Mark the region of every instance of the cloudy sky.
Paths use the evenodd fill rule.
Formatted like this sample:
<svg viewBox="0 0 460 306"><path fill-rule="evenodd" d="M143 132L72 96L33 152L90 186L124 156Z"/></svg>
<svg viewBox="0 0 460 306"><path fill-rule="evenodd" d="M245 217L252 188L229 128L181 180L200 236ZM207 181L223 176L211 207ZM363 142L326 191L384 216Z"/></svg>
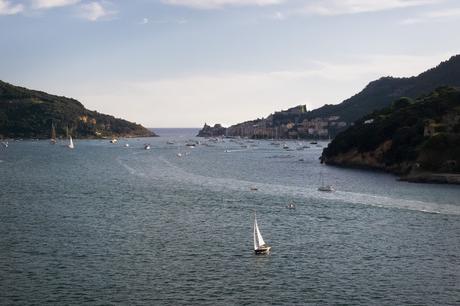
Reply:
<svg viewBox="0 0 460 306"><path fill-rule="evenodd" d="M460 52L460 1L455 0L127 0L0 0L0 79L18 85L76 98L89 108L137 122L149 127L200 127L204 122L230 124L267 115L275 111L303 103L311 110L326 103L336 104L361 90L369 81L384 76L413 76Z"/></svg>

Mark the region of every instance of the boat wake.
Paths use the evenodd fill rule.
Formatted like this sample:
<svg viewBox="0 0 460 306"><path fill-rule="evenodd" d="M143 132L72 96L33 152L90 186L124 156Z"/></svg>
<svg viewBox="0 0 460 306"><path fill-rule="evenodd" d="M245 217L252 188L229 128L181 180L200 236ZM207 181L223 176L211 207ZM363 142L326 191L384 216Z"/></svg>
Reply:
<svg viewBox="0 0 460 306"><path fill-rule="evenodd" d="M390 209L402 209L434 214L460 215L460 206L449 204L443 204L377 195L347 191L337 191L329 193L325 193L317 190L316 186L312 187L308 187L290 186L277 184L256 182L230 178L214 177L193 173L185 169L178 164L170 161L161 155L156 155L147 165L139 164L140 170L127 164L132 160L121 157L117 158L118 163L126 169L131 175L158 180L164 180L178 182L182 186L189 185L198 186L220 192L226 190L244 192L249 192L250 188L257 188L257 193L266 195L277 196L284 196L307 202L311 200L323 199L331 203L342 204L357 204ZM140 160L134 159L133 161L140 162ZM149 171L149 169L155 169L155 171Z"/></svg>
<svg viewBox="0 0 460 306"><path fill-rule="evenodd" d="M168 171L170 179L181 181L182 183L186 182L209 188L226 188L241 191L247 191L249 186L257 187L258 192L275 196L279 195L307 199L325 199L335 203L354 204L358 204L384 208L401 209L417 211L427 213L456 215L460 215L460 206L448 204L443 204L389 197L385 196L345 191L337 191L330 193L321 192L314 188L262 183L248 181L229 178L218 178L205 176L198 174L190 173L177 165L160 156L159 160L172 169Z"/></svg>

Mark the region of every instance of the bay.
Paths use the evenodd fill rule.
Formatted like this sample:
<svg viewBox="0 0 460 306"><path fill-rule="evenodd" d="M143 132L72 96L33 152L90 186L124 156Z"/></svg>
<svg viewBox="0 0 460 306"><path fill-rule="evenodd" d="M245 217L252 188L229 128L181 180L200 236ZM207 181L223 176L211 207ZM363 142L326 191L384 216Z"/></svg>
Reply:
<svg viewBox="0 0 460 306"><path fill-rule="evenodd" d="M146 139L121 139L114 145L105 140L75 140L76 148L70 151L63 142L53 146L46 141L28 141L10 142L8 149L0 148L0 304L119 304L230 305L234 304L371 305L452 305L460 303L460 190L458 186L399 182L392 175L320 165L318 158L326 142L320 142L321 147L303 142L311 147L300 151L298 141L285 141L292 151L284 150L268 141L230 141L208 142L194 137L196 130L159 130L161 137ZM253 210L257 210L259 225L265 240L273 247L270 256L254 256L252 249ZM332 193L317 192L321 176L337 190ZM185 145L191 141L202 141L193 149ZM296 210L285 209L289 202L295 203ZM152 150L144 150L144 143L151 143Z"/></svg>

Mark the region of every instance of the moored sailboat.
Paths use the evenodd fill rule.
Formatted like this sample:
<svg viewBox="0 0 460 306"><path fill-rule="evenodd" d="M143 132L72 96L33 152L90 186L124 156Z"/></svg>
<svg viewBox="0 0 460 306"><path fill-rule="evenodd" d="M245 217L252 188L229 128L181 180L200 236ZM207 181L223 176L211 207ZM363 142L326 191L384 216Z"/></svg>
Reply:
<svg viewBox="0 0 460 306"><path fill-rule="evenodd" d="M254 246L254 250L256 255L264 254L268 254L270 252L271 248L272 247L267 244L266 244L260 232L257 221L256 216L256 214L254 214L254 227L253 232Z"/></svg>
<svg viewBox="0 0 460 306"><path fill-rule="evenodd" d="M323 174L322 173L320 174L321 178L321 185L318 189L318 191L328 192L332 192L335 191L333 187L331 186L333 185L326 185L324 182Z"/></svg>
<svg viewBox="0 0 460 306"><path fill-rule="evenodd" d="M56 133L54 123L52 123L51 130L50 144L56 144Z"/></svg>
<svg viewBox="0 0 460 306"><path fill-rule="evenodd" d="M69 136L69 141L68 148L73 149L75 148L73 141L71 136Z"/></svg>

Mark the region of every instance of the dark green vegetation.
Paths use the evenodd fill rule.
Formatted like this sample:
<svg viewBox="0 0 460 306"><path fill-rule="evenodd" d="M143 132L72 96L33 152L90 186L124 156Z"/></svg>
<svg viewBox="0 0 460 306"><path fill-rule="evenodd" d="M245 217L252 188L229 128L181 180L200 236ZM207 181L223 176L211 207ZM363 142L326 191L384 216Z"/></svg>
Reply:
<svg viewBox="0 0 460 306"><path fill-rule="evenodd" d="M408 98L401 98L397 100L389 107L366 116L359 120L354 125L338 135L323 152L322 159L325 163L338 165L377 168L403 175L414 175L418 173L441 173L460 174L460 90L449 87L440 87L430 94L422 96L415 100Z"/></svg>
<svg viewBox="0 0 460 306"><path fill-rule="evenodd" d="M436 67L426 71L417 76L406 78L402 78L384 77L370 83L359 93L337 105L327 105L306 113L309 118L336 116L340 116L341 120L348 122L352 122L374 111L388 106L396 99L403 96L413 98L429 93L438 87L443 86L451 86L456 87L460 86L460 55L455 55L447 61L443 62Z"/></svg>
<svg viewBox="0 0 460 306"><path fill-rule="evenodd" d="M69 98L52 95L42 92L19 87L0 81L0 137L13 138L49 138L51 134L51 128L54 123L56 130L57 137L65 137L68 133L74 137L85 138L110 137L118 136L135 137L155 136L155 134L142 126L122 119L92 111L86 109L79 101Z"/></svg>

